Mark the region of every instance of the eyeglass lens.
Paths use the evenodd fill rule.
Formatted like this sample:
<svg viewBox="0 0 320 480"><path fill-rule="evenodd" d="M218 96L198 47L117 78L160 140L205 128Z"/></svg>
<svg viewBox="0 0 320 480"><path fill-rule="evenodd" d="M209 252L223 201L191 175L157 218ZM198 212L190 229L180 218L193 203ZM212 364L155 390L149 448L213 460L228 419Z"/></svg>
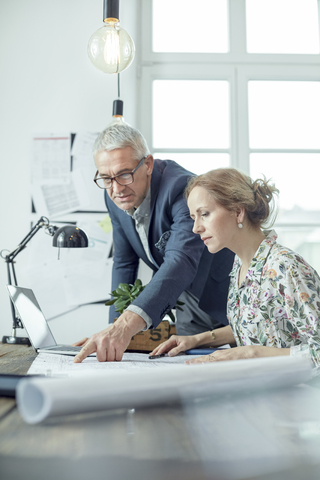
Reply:
<svg viewBox="0 0 320 480"><path fill-rule="evenodd" d="M113 178L119 185L127 185L132 183L133 181L133 177L132 173L125 173L120 175ZM96 179L96 181L101 188L110 188L112 184L112 179L108 178L100 178Z"/></svg>

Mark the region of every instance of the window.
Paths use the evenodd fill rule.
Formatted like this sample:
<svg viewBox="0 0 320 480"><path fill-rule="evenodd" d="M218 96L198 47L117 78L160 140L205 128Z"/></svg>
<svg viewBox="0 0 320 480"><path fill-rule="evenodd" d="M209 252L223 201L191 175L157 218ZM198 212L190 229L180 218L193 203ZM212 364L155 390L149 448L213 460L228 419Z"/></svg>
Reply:
<svg viewBox="0 0 320 480"><path fill-rule="evenodd" d="M246 0L247 49L248 53L303 54L319 54L319 41L317 0Z"/></svg>
<svg viewBox="0 0 320 480"><path fill-rule="evenodd" d="M210 53L215 52L227 52L229 48L228 41L228 15L227 0L198 0L195 4L194 0L153 0L153 13L152 18L153 28L152 32L153 40L153 52L206 52Z"/></svg>
<svg viewBox="0 0 320 480"><path fill-rule="evenodd" d="M301 149L320 149L320 76L318 81L249 81L249 126L250 148Z"/></svg>
<svg viewBox="0 0 320 480"><path fill-rule="evenodd" d="M142 31L140 111L139 127L146 137L152 151L156 157L173 159L197 174L219 167L233 166L256 178L262 175L273 180L279 189L279 213L275 226L281 243L299 252L320 272L320 205L318 173L320 169L320 99L319 0L200 0L196 3L185 0L142 0Z"/></svg>
<svg viewBox="0 0 320 480"><path fill-rule="evenodd" d="M229 145L229 86L227 81L191 80L154 80L153 85L153 147L204 149L217 148L227 149Z"/></svg>

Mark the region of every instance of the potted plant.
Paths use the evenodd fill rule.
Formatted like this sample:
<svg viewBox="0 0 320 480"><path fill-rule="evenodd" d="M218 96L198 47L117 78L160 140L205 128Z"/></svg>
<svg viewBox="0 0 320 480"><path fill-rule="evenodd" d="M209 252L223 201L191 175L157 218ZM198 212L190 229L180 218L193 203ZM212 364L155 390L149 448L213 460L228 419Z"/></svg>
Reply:
<svg viewBox="0 0 320 480"><path fill-rule="evenodd" d="M151 351L158 345L167 339L176 332L175 326L169 325L168 321L164 320L159 324L157 328L140 332L133 337L128 347L129 350ZM105 303L106 306L110 306L114 304L116 311L122 314L125 310L139 295L145 288L140 279L138 279L132 284L119 283L119 285L111 294L113 298ZM175 307L177 309L182 310L183 302L178 300ZM170 309L168 315L172 321L175 322L175 318L173 313Z"/></svg>

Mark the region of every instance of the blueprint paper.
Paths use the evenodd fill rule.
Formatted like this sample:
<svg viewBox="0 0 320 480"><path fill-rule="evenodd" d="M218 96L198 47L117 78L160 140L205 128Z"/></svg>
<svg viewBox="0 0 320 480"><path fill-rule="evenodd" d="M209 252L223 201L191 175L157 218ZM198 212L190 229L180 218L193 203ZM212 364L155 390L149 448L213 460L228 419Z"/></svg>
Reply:
<svg viewBox="0 0 320 480"><path fill-rule="evenodd" d="M71 368L71 361L65 371L65 376L55 378L31 377L20 381L17 388L17 405L22 418L28 423L38 423L49 417L71 414L99 411L116 408L136 408L175 402L207 395L217 395L232 392L246 392L259 389L278 388L301 383L311 378L312 365L307 358L286 356L266 358L190 365L165 363L158 361L154 364L152 360L142 362L130 360L125 356L124 361L99 364L96 359L89 359L83 363L77 365L77 374L75 368ZM93 364L92 370L88 372L87 365ZM146 367L146 362L151 364L152 368ZM68 368L74 372L68 376ZM35 372L31 367L29 373ZM133 369L134 363L138 364ZM114 368L115 363L118 367Z"/></svg>

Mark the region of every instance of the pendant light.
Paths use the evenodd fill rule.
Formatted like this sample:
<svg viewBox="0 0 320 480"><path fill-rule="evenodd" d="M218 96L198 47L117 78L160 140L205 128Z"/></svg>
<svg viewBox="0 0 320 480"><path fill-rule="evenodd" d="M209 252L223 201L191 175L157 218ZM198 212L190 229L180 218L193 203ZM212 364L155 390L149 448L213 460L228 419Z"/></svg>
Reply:
<svg viewBox="0 0 320 480"><path fill-rule="evenodd" d="M135 52L135 48L133 40L127 32L119 26L119 0L104 0L103 9L103 18L104 26L98 29L91 37L88 44L88 55L94 66L103 72L108 73L120 73L130 66L134 58Z"/></svg>
<svg viewBox="0 0 320 480"><path fill-rule="evenodd" d="M127 124L123 116L123 101L119 99L113 101L113 106L112 119L110 123L109 122L108 127L115 124L122 125Z"/></svg>

